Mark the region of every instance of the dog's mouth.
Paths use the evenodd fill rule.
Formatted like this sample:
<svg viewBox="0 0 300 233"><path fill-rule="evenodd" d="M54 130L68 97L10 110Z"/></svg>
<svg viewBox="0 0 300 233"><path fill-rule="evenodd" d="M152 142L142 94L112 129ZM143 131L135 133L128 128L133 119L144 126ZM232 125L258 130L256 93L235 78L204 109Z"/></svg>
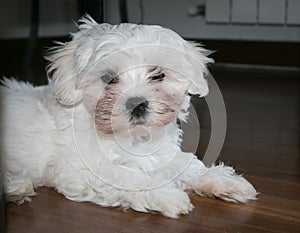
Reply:
<svg viewBox="0 0 300 233"><path fill-rule="evenodd" d="M147 121L145 117L141 117L137 118L131 118L130 121L131 125L134 126L138 126L143 125L147 126L147 124L148 126Z"/></svg>

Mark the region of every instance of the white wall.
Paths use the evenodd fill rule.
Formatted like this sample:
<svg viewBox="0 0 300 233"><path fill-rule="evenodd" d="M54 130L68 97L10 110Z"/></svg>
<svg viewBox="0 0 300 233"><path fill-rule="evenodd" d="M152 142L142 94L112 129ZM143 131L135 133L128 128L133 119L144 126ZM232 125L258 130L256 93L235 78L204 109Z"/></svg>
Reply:
<svg viewBox="0 0 300 233"><path fill-rule="evenodd" d="M205 3L205 0L143 0L144 18L143 23L148 24L159 24L171 28L176 31L184 37L196 39L226 39L249 40L280 41L293 41L300 42L300 28L298 24L290 24L285 21L280 24L272 24L264 23L259 21L259 8L256 9L255 16L251 22L243 22L243 15L248 15L242 12L250 13L251 7L242 7L247 6L262 6L260 1L275 1L273 0L206 0L209 7L206 16L200 16L190 17L187 12L189 7L199 5ZM67 35L69 31L75 31L73 21L79 17L77 9L77 0L40 0L40 12L41 18L39 35L43 37L46 36L54 36ZM25 37L29 34L30 0L12 0L1 3L0 16L0 38ZM120 23L118 0L105 0L105 18L107 22L115 24ZM128 0L128 13L130 22L134 22L139 23L141 18L141 9L139 4L139 0ZM230 4L227 22L214 21L214 17L219 18L217 12L225 12L220 7L226 3ZM284 1L284 20L287 20L286 11L290 1L300 2L300 0L276 0L281 7ZM268 15L263 19L276 15L277 8L271 7ZM242 4L238 11L233 11L235 2ZM216 6L220 8L214 9L210 6ZM236 22L236 18L242 22Z"/></svg>
<svg viewBox="0 0 300 233"><path fill-rule="evenodd" d="M200 5L205 2L205 0L144 0L143 3L145 12L144 17L144 23L149 24L159 24L173 29L186 38L201 39L227 39L250 40L277 41L295 41L300 42L300 29L299 25L277 24L265 24L257 22L249 23L242 23L232 22L232 12L229 11L228 22L211 22L213 21L207 22L207 16L200 16L190 17L187 12L189 7ZM118 0L107 1L106 9L107 17L108 22L119 23L119 18L115 11L118 7ZM140 17L139 0L130 0L128 8L130 22L139 22ZM232 5L233 0L212 0L218 4L216 5L218 6L227 1ZM273 16L273 13L272 6L269 10L269 14ZM247 1L258 2L262 0L245 0ZM249 8L241 8L245 11L250 10ZM219 9L221 13L224 9ZM211 0L207 0L207 4ZM242 0L234 0L237 1L244 1ZM300 9L298 11L300 15Z"/></svg>

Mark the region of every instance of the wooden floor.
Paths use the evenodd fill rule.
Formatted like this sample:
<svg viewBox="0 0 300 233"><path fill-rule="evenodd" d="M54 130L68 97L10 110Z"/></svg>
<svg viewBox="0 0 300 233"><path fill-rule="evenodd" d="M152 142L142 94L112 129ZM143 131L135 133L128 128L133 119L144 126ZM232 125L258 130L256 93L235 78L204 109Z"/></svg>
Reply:
<svg viewBox="0 0 300 233"><path fill-rule="evenodd" d="M195 208L189 215L176 219L169 219L157 214L148 214L140 213L129 210L125 212L117 208L103 208L91 203L78 203L67 200L61 195L48 188L41 188L37 190L38 195L31 202L22 205L6 204L6 220L7 232L12 233L64 232L68 233L83 232L101 232L105 233L118 232L122 233L137 232L207 232L254 232L280 232L285 233L300 232L300 165L299 142L299 106L299 81L296 74L291 72L238 70L215 68L212 72L222 91L227 110L228 122L227 135L220 159L226 163L233 166L248 179L252 182L260 193L258 200L243 204L232 204L212 199L190 196ZM210 123L208 118L204 117L206 113L203 109L203 125ZM193 101L195 105L204 103L197 99ZM200 158L203 151L200 147L198 151ZM199 144L205 146L205 139Z"/></svg>

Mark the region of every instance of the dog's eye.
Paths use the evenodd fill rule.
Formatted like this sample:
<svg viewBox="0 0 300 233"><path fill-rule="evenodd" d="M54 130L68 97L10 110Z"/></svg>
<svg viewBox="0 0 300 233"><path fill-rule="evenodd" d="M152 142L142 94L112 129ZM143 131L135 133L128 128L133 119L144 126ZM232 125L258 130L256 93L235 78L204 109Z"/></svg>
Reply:
<svg viewBox="0 0 300 233"><path fill-rule="evenodd" d="M102 81L108 84L112 84L120 82L119 81L119 79L117 75L113 73L107 73L103 75L102 74L101 79Z"/></svg>
<svg viewBox="0 0 300 233"><path fill-rule="evenodd" d="M165 74L162 72L159 73L154 75L150 77L151 81L155 81L160 82L164 80Z"/></svg>

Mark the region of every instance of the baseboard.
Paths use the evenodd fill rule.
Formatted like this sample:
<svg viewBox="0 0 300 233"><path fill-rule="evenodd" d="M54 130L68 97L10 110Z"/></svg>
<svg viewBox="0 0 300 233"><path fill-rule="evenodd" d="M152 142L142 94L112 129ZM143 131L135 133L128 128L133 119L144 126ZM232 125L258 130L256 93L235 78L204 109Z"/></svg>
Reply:
<svg viewBox="0 0 300 233"><path fill-rule="evenodd" d="M250 41L239 41L217 40L195 40L202 43L206 48L210 50L215 51L211 56L217 62L225 63L244 64L266 65L269 66L294 67L300 67L300 43L292 42L268 42L262 41L258 42Z"/></svg>
<svg viewBox="0 0 300 233"><path fill-rule="evenodd" d="M300 43L292 42L287 43L271 42L236 41L218 40L195 40L201 42L208 50L216 51L209 56L215 59L217 64L236 66L247 68L251 65L252 67L259 66L262 68L272 68L276 67L280 69L286 69L286 67L293 69L300 67ZM11 71L10 67L15 67L20 65L24 61L27 44L27 39L13 39L9 40L5 39L6 40L0 40L0 49L3 55L0 58L0 75L4 75L7 71ZM39 65L44 65L43 55L45 54L46 50L54 44L53 41L65 41L70 39L66 37L60 37L56 38L39 38L35 48L35 62Z"/></svg>
<svg viewBox="0 0 300 233"><path fill-rule="evenodd" d="M256 71L264 71L269 72L267 71L278 72L285 72L298 73L300 72L300 68L299 67L291 66L282 66L268 65L254 64L250 64L230 63L222 62L218 62L212 65L214 69L220 69L218 68L225 69L232 69L239 70L244 69Z"/></svg>

